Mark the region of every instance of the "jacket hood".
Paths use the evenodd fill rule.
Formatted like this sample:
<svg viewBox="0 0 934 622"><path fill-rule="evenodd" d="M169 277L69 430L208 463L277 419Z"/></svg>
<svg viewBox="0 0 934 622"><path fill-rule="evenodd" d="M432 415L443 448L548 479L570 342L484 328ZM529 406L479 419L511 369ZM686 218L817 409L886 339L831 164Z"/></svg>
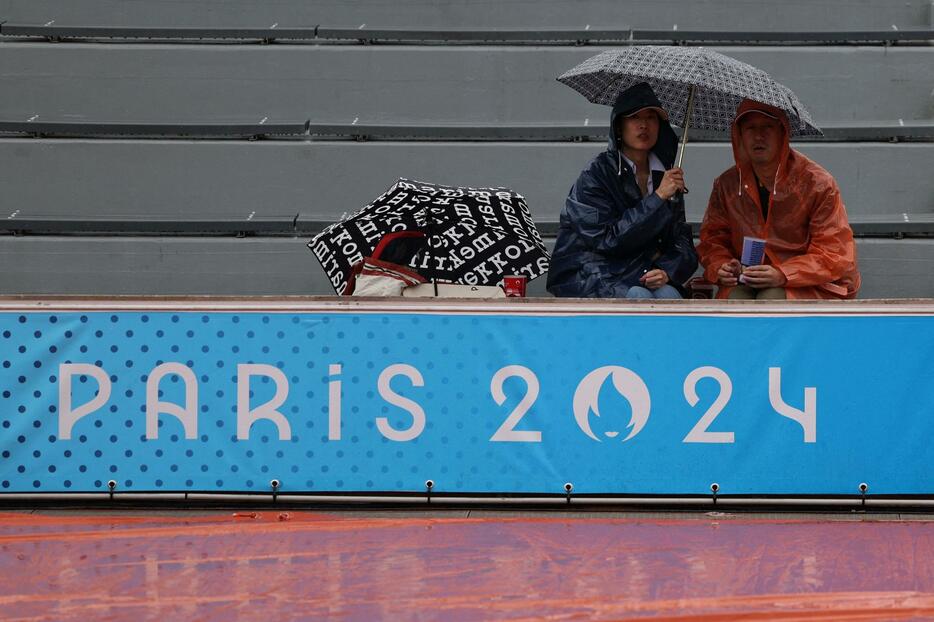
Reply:
<svg viewBox="0 0 934 622"><path fill-rule="evenodd" d="M639 83L623 91L618 95L611 112L608 150L614 152L621 168L621 150L622 145L618 144L615 127L619 118L631 115L645 108L656 108L664 110L655 93L647 83ZM673 166L677 150L678 139L668 120L659 116L659 131L656 145L652 150L667 169Z"/></svg>
<svg viewBox="0 0 934 622"><path fill-rule="evenodd" d="M739 120L743 115L753 112L760 112L779 120L783 128L782 144L780 150L779 163L776 173L773 194L777 192L780 181L786 177L791 165L792 152L790 146L790 125L786 115L781 109L762 103L746 99L741 102L737 110L731 129L731 137L734 159L739 175L739 194L755 177L750 158L742 144L740 137ZM758 191L750 192L758 205Z"/></svg>

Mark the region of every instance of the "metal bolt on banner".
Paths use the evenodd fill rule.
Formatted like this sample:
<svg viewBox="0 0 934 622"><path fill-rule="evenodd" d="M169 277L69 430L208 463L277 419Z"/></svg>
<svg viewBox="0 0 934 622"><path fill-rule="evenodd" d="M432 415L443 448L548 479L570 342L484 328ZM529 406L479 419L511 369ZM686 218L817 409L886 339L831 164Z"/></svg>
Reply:
<svg viewBox="0 0 934 622"><path fill-rule="evenodd" d="M861 504L864 505L866 504L866 498L869 487L867 483L861 482L858 487L862 497L862 501Z"/></svg>
<svg viewBox="0 0 934 622"><path fill-rule="evenodd" d="M278 493L281 483L279 479L273 479L269 482L272 489L273 501L277 500Z"/></svg>
<svg viewBox="0 0 934 622"><path fill-rule="evenodd" d="M431 503L431 493L434 486L434 480L428 479L425 483L427 499L427 503Z"/></svg>
<svg viewBox="0 0 934 622"><path fill-rule="evenodd" d="M712 496L713 504L717 504L717 495L720 488L719 484L715 482L710 485L710 489L712 493Z"/></svg>
<svg viewBox="0 0 934 622"><path fill-rule="evenodd" d="M573 484L569 482L564 485L564 488L566 493L567 503L570 504L571 502L571 493L573 489Z"/></svg>

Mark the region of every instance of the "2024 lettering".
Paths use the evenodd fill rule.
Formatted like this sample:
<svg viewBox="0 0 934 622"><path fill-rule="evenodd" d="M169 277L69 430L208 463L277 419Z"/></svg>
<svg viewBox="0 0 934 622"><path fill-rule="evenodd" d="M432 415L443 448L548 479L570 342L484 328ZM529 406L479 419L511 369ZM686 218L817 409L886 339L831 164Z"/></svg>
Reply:
<svg viewBox="0 0 934 622"><path fill-rule="evenodd" d="M291 427L287 417L277 410L286 402L289 390L288 380L279 368L264 364L238 364L237 369L237 439L248 440L253 422L269 419L277 428L280 441L291 440ZM173 416L181 422L187 439L198 439L198 381L193 371L182 363L168 362L155 367L146 379L146 439L157 439L159 415ZM622 366L604 366L591 371L577 384L572 405L575 420L582 432L595 441L603 440L590 427L591 412L599 414L598 396L607 379L632 407L626 442L636 436L648 422L652 400L647 385L637 373ZM59 439L70 440L74 426L82 418L102 408L109 400L112 388L110 377L100 366L81 363L68 363L59 366ZM542 443L542 431L516 428L538 399L540 384L537 375L526 366L508 364L493 374L490 385L491 396L499 406L507 400L503 387L507 379L515 377L525 381L526 391L522 398L490 438L494 442ZM399 363L387 366L378 376L377 387L381 399L411 415L411 425L401 429L393 427L386 417L376 417L377 430L388 440L406 442L419 438L426 427L426 413L419 403L394 391L391 386L392 380L400 376L408 379L412 387L424 387L422 373L412 365ZM712 379L719 384L719 394L684 438L684 443L734 443L734 432L710 431L709 427L726 406L732 395L732 381L726 372L714 366L701 366L688 373L683 384L684 399L694 408L700 400L696 390L701 379ZM795 408L784 401L781 392L781 367L771 367L768 371L768 393L771 406L777 414L797 422L803 430L803 443L816 443L817 391L815 387L804 387L804 409ZM328 399L328 440L341 441L342 395L341 365L329 365ZM184 405L164 401L159 398L159 384L167 376L178 376L186 388ZM254 407L250 406L250 385L254 377L264 377L275 382L275 396L264 404ZM74 377L91 377L99 384L96 396L80 406L73 406L72 386ZM601 435L613 439L619 435L617 431L606 431Z"/></svg>

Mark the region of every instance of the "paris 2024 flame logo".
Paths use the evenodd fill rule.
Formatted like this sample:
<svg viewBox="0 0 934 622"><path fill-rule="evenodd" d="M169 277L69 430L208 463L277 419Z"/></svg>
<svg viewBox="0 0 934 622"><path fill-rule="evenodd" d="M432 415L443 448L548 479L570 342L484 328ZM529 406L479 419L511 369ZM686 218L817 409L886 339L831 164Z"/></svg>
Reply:
<svg viewBox="0 0 934 622"><path fill-rule="evenodd" d="M573 410L576 421L581 430L596 441L602 441L592 430L590 424L590 412L597 416L601 416L599 408L599 394L606 380L610 377L617 392L627 400L631 407L631 417L627 427L630 431L623 441L627 441L639 433L648 421L651 403L648 388L639 376L627 368L616 366L605 366L594 370L582 379L575 391L573 402ZM610 439L618 436L619 431L607 431L603 434Z"/></svg>

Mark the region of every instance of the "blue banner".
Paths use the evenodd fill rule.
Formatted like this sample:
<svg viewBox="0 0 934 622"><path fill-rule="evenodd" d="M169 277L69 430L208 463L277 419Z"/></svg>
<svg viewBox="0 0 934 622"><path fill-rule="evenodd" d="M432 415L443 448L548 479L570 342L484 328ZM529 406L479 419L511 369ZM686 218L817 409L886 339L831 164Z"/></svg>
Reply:
<svg viewBox="0 0 934 622"><path fill-rule="evenodd" d="M331 312L207 311L22 312L0 314L0 493L106 491L109 479L122 491L180 491L269 492L271 479L281 481L280 492L416 492L432 479L437 493L562 493L566 482L579 494L704 494L715 481L723 494L856 494L865 481L873 494L934 494L934 390L930 382L934 352L934 319L925 315L821 315L779 316L480 313L368 313L364 308Z"/></svg>

